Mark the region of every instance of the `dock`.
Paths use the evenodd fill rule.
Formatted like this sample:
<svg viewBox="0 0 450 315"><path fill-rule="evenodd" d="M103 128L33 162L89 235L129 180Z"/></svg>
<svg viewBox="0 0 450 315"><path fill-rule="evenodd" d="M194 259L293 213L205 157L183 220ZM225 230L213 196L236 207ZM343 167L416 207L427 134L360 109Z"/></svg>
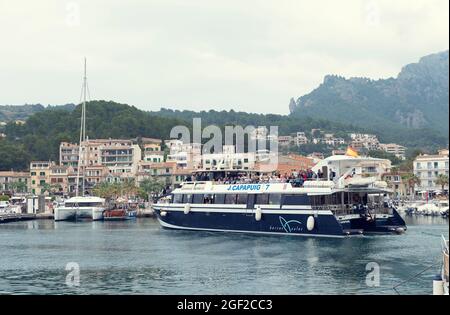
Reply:
<svg viewBox="0 0 450 315"><path fill-rule="evenodd" d="M6 223L10 222L19 221L32 220L36 219L36 215L34 214L27 214L7 213L3 213L1 214L0 215L0 224L2 223Z"/></svg>

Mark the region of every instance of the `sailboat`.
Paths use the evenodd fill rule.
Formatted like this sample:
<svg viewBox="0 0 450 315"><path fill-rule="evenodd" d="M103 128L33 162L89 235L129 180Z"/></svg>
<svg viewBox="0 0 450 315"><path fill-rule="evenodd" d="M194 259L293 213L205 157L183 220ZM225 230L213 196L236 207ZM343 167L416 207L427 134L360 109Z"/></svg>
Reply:
<svg viewBox="0 0 450 315"><path fill-rule="evenodd" d="M85 150L83 150L87 140L86 131L86 105L87 83L86 58L84 59L84 72L82 94L83 101L82 104L81 116L80 137L78 157L78 162L76 182L76 196L66 200L63 205L56 208L54 214L54 221L73 220L84 219L99 220L103 220L103 213L106 208L106 201L102 198L91 196L85 196L85 180L83 162L83 157ZM80 178L82 174L81 191L81 196L80 193Z"/></svg>

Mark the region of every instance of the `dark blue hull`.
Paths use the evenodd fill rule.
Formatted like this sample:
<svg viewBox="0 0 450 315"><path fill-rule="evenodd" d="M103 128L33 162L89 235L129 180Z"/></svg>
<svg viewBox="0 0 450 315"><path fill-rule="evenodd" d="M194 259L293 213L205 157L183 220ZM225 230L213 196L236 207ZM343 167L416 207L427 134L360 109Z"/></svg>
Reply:
<svg viewBox="0 0 450 315"><path fill-rule="evenodd" d="M342 237L352 235L361 235L367 233L398 233L401 229L407 230L404 222L398 215L399 219L394 216L373 221L367 221L366 218L355 218L350 220L340 221L330 212L326 212L302 211L306 214L295 213L292 214L288 212L303 212L299 211L280 210L276 211L272 210L267 211L271 213L263 213L260 220L256 220L254 210L249 211L243 210L241 213L235 209L231 211L215 209L214 211L208 212L205 208L190 211L186 214L180 209L176 210L172 207L156 206L155 213L160 223L164 228L207 231L238 232L264 234L289 235L333 237ZM307 225L309 219L313 221L313 227Z"/></svg>

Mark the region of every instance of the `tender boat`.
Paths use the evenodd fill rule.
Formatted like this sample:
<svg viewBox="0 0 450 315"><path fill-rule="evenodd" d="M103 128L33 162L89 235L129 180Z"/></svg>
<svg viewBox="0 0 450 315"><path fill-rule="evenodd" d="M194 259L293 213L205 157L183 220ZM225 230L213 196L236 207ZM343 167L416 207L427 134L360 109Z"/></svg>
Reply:
<svg viewBox="0 0 450 315"><path fill-rule="evenodd" d="M97 197L80 197L71 198L65 201L63 206L60 206L55 209L54 216L54 220L57 221L70 220L74 221L82 219L97 220L103 220L103 212L105 211L106 207L105 199Z"/></svg>
<svg viewBox="0 0 450 315"><path fill-rule="evenodd" d="M374 178L357 178L356 173L349 177L348 171L344 168L340 170L336 166L333 180L326 179L306 181L302 187L295 187L288 183L220 184L212 181L200 182L187 182L152 206L158 219L163 228L192 230L255 233L260 234L341 237L377 233L404 233L407 228L405 222L391 203L385 201L385 195L391 192L385 182L381 182Z"/></svg>

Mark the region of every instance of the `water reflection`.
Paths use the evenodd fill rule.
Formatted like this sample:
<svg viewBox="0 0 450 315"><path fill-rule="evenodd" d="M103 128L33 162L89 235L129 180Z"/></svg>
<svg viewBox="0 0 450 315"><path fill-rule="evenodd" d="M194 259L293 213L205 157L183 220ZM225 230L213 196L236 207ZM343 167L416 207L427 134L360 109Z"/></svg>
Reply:
<svg viewBox="0 0 450 315"><path fill-rule="evenodd" d="M394 294L391 287L433 263L439 256L441 234L448 236L448 220L435 217L406 217L409 228L405 235L372 236L338 239L285 237L222 233L163 230L154 219L138 219L125 221L93 222L55 222L48 220L17 222L0 225L0 293L72 294L115 293L135 294L140 293L167 294L317 294ZM431 279L436 270L431 270L422 277L400 289L404 294L431 293ZM371 289L365 285L366 265L371 262L377 262L381 269L381 287ZM65 267L68 262L79 263L81 286L76 289L65 286Z"/></svg>

